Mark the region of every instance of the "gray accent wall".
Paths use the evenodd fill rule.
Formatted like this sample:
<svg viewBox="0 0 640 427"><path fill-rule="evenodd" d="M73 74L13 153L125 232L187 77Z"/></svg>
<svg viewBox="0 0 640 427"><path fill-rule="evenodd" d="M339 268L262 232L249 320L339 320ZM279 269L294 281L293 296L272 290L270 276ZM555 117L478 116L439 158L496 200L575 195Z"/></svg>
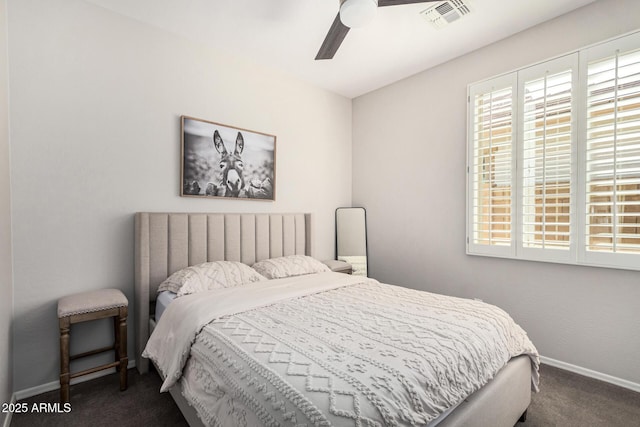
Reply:
<svg viewBox="0 0 640 427"><path fill-rule="evenodd" d="M14 389L19 391L42 385L55 386L59 373L56 300L65 294L110 287L121 288L132 303L134 276L134 213L138 211L189 212L308 212L314 214L316 242L314 253L320 258L334 258L334 208L351 204L351 100L307 84L290 76L213 49L80 0L9 0L9 47L10 67L15 307L14 324ZM182 114L277 136L276 202L180 198L180 118ZM93 345L106 344L110 333L108 322L73 326L71 338L72 352L85 350ZM129 361L133 359L133 310L129 313Z"/></svg>
<svg viewBox="0 0 640 427"><path fill-rule="evenodd" d="M480 298L505 309L523 326L543 356L639 384L640 380L640 309L640 272L469 256L465 254L465 224L466 92L468 84L547 59L640 28L640 2L633 0L601 0L444 64L355 99L353 105L353 205L367 208L370 274L383 281L456 296Z"/></svg>
<svg viewBox="0 0 640 427"><path fill-rule="evenodd" d="M9 121L8 71L6 18L7 18L6 0L0 0L0 295L3 295L0 299L0 403L10 402L13 392L12 373L13 369L12 358L12 336L11 332L13 305L12 247L11 242L11 203L10 170ZM0 413L0 425L2 425L7 414Z"/></svg>

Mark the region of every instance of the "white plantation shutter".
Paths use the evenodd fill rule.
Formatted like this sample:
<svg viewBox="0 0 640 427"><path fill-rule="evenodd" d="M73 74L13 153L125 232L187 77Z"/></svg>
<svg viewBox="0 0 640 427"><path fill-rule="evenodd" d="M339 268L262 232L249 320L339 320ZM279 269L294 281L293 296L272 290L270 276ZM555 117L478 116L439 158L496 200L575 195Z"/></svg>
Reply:
<svg viewBox="0 0 640 427"><path fill-rule="evenodd" d="M470 230L469 249L474 252L501 255L513 254L513 220L514 202L513 195L514 173L514 136L515 128L513 108L515 100L515 79L508 75L477 86L470 91L470 112L471 146L468 163L469 183L471 189L468 200L472 210L468 225Z"/></svg>
<svg viewBox="0 0 640 427"><path fill-rule="evenodd" d="M607 264L624 264L632 260L622 256L612 257L604 254L640 254L640 38L636 36L603 44L588 50L585 58L586 68L586 119L585 192L586 236L585 241L586 259ZM635 262L640 266L640 259L636 255Z"/></svg>
<svg viewBox="0 0 640 427"><path fill-rule="evenodd" d="M467 163L467 254L640 270L640 31L469 86L468 91Z"/></svg>
<svg viewBox="0 0 640 427"><path fill-rule="evenodd" d="M529 251L526 258L541 259L561 259L570 257L572 224L573 189L574 181L573 174L575 135L574 129L575 99L574 95L577 79L578 55L574 54L529 68L518 73L520 114L518 147L520 179L519 177L520 247L523 252Z"/></svg>

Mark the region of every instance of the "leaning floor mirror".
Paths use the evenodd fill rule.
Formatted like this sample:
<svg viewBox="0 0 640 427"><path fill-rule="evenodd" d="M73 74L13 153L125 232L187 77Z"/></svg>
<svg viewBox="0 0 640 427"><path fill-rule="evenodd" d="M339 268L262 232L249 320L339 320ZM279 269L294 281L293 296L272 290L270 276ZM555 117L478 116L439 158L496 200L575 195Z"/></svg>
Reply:
<svg viewBox="0 0 640 427"><path fill-rule="evenodd" d="M366 217L366 212L364 208L358 207L352 208L340 208L336 209L336 258L352 265L354 275L368 276L367 248Z"/></svg>

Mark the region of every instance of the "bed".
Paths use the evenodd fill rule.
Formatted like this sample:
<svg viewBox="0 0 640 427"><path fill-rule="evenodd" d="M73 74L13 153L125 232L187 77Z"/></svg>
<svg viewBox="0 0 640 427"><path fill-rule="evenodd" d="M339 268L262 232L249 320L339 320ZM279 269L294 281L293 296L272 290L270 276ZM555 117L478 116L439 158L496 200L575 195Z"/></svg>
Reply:
<svg viewBox="0 0 640 427"><path fill-rule="evenodd" d="M492 373L461 379L472 392L463 396L433 388L433 384L451 379L475 362L468 356L463 366L446 367L443 372L430 373L422 364L409 376L404 370L417 360L410 355L428 351L421 337L414 338L420 325L397 328L384 340L377 333L386 329L395 308L366 309L396 299L402 302L402 316L407 313L410 319L424 318L422 305L434 303L433 312L443 311L442 322L456 323L460 313L445 313L446 306L458 308L466 306L478 313L476 323L493 311L513 322L495 307L476 302L414 291L344 274L328 272L266 281L208 296L209 302L193 294L178 298L196 307L206 307L219 303L225 310L235 304L251 304L230 315L223 311L203 321L204 309L179 309L180 304L168 303L161 322L156 324L156 302L158 286L174 273L188 267L214 261L234 261L250 266L259 261L288 256L313 256L313 216L305 213L274 214L270 213L136 213L135 218L135 296L136 366L140 373L149 372L150 360L142 356L144 350L171 336L181 337L175 347L188 349L163 358L157 354L151 357L164 382L190 426L235 424L258 425L419 425L446 427L455 426L513 426L519 420L524 421L533 390L537 388L538 355L528 339L519 337L507 359L480 357L494 367ZM314 355L302 350L294 355L276 348L276 340L292 335L290 346L313 346L309 339L326 344L331 338L331 334L344 339L333 342ZM424 389L437 398L426 410L419 394L425 391L409 383L415 375L416 384L432 384ZM333 325L315 324L326 310L335 310ZM362 318L362 334L344 335L340 328L350 324L357 329ZM340 370L318 359L320 353L342 364ZM379 346L381 360L369 358L368 350ZM307 332L317 326L323 330L309 338L294 330ZM215 375L203 371L207 362L216 368ZM403 344L391 347L387 341L397 339ZM252 328L259 328L261 337L246 331ZM260 372L260 378L249 377L247 371ZM194 317L195 327L187 326L189 316ZM399 395L399 389L409 390L408 397ZM373 378L373 384L364 384L363 377ZM283 289L293 294L279 297ZM196 392L208 395L198 400ZM308 395L298 391L306 387ZM211 412L217 406L218 416ZM314 361L312 374L309 361ZM442 399L449 402L442 408Z"/></svg>

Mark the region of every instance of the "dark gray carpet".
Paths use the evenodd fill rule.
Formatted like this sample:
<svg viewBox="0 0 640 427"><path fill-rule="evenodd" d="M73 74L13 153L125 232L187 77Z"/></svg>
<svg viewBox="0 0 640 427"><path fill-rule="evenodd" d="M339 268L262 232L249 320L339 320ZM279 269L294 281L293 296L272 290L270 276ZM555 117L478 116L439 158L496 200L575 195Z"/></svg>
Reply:
<svg viewBox="0 0 640 427"><path fill-rule="evenodd" d="M116 426L120 427L173 426L179 427L188 426L170 395L166 393L159 394L161 379L155 371L141 377L135 369L129 369L128 374L128 389L120 393L118 374L113 374L71 386L71 412L60 414L44 414L40 413L14 414L12 418L11 427L89 427ZM35 403L59 403L60 392L57 390L39 395L20 401L28 403L30 408Z"/></svg>
<svg viewBox="0 0 640 427"><path fill-rule="evenodd" d="M72 412L65 414L43 414L39 413L13 414L11 427L57 426L64 427L135 426L174 426L179 427L187 425L169 394L159 394L160 380L155 372L141 376L134 370L129 370L129 389L119 393L117 373L71 387ZM517 427L621 427L640 426L640 394L632 391L544 365L541 368L541 392L534 395L526 423L518 423ZM31 406L35 403L55 403L59 401L59 391L54 391L23 400Z"/></svg>
<svg viewBox="0 0 640 427"><path fill-rule="evenodd" d="M533 395L526 422L518 423L518 427L625 427L640 426L640 394L633 391L546 365L542 365L540 370L541 376L540 393Z"/></svg>

